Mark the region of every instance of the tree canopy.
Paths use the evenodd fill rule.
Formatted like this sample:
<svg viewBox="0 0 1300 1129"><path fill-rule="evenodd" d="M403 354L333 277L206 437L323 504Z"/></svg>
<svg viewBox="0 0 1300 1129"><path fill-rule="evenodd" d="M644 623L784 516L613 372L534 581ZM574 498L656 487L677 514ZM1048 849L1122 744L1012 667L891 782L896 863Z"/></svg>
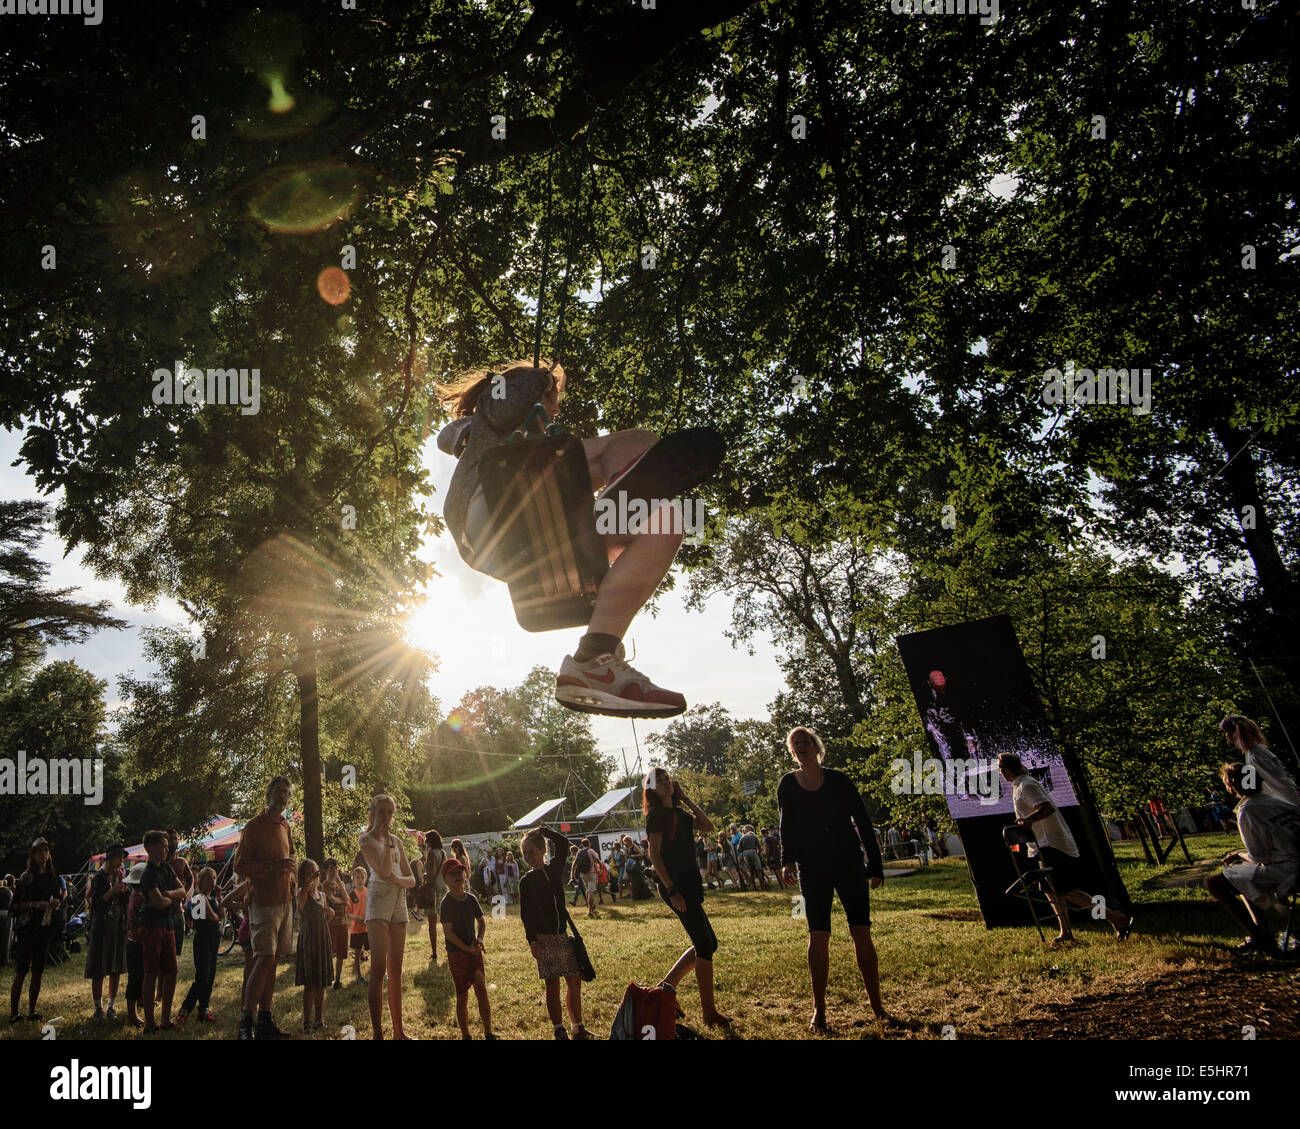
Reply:
<svg viewBox="0 0 1300 1129"><path fill-rule="evenodd" d="M1283 0L1241 6L1023 3L988 26L975 17L901 15L868 0L704 0L689 6L384 2L351 8L140 5L123 0L98 27L52 36L18 22L0 47L0 228L14 260L0 280L0 426L24 428L21 459L40 489L57 493L56 530L140 604L173 596L192 616L192 634L151 643L160 675L130 679L132 741L166 752L150 771L217 775L211 759L301 772L309 851L323 850L331 787L336 766L362 767L362 788L402 790L437 714L423 684L436 658L410 651L394 626L431 576L419 543L439 528L419 454L437 420L432 380L531 351L530 314L543 297L542 346L568 369L572 430L714 424L729 440L728 466L709 494L716 536L682 554L706 590L736 589L738 639L776 629L789 685L774 718L814 717L862 766L914 737L889 640L900 630L1005 611L1012 615L1057 739L1075 743L1108 804L1195 788L1213 759L1203 728L1229 704L1300 732L1297 572L1296 134L1297 20ZM1051 373L1132 373L1149 401L1053 400ZM465 708L508 756L523 731L487 690ZM1098 634L1117 640L1105 667L1083 657ZM513 805L505 793L476 802L476 813Z"/></svg>

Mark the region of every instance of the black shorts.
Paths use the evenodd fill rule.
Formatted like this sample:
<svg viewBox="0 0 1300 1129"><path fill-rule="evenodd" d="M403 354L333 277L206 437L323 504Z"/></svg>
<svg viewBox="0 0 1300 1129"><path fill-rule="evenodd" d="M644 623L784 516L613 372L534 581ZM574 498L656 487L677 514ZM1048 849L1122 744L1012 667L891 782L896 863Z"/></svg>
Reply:
<svg viewBox="0 0 1300 1129"><path fill-rule="evenodd" d="M835 869L799 865L799 878L809 932L831 932L832 895L838 893L849 927L870 926L868 877L865 866L859 859L841 865Z"/></svg>
<svg viewBox="0 0 1300 1129"><path fill-rule="evenodd" d="M695 950L697 958L711 961L718 948L718 942L703 908L702 902L693 903L686 898L687 907L685 912L679 912L672 905L661 886L660 894L682 923Z"/></svg>
<svg viewBox="0 0 1300 1129"><path fill-rule="evenodd" d="M1053 886L1058 893L1064 895L1073 890L1082 890L1082 883L1080 859L1066 854L1058 848L1040 847L1038 858L1040 866L1051 868L1051 877Z"/></svg>

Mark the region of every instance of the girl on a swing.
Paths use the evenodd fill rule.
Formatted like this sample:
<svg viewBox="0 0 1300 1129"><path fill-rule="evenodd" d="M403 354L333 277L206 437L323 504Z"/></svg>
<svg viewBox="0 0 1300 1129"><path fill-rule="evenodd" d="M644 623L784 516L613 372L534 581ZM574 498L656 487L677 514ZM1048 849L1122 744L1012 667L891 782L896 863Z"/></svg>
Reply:
<svg viewBox="0 0 1300 1129"><path fill-rule="evenodd" d="M611 566L601 582L587 630L573 655L564 656L556 681L555 699L562 705L592 713L616 712L620 716L670 717L686 710L684 695L658 686L625 662L622 639L633 619L665 577L682 542L681 525L651 516L636 529L603 535ZM439 401L450 408L452 420L437 436L440 450L459 459L444 505L444 518L463 559L474 569L504 580L505 565L492 556L493 524L479 479L479 465L487 452L505 443L540 401L553 421L563 398L566 378L562 368L543 359L539 368L521 359L500 372L475 370L450 383L435 385ZM715 472L726 450L721 435L709 428L692 428L661 438L650 430L628 430L582 440L593 487L617 503L619 493L646 501L671 499L700 484Z"/></svg>

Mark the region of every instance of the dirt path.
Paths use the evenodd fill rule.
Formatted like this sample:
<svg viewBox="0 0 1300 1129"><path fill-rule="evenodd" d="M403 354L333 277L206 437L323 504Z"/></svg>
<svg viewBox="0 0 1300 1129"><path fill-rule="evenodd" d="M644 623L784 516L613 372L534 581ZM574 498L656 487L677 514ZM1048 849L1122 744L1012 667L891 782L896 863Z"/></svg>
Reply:
<svg viewBox="0 0 1300 1129"><path fill-rule="evenodd" d="M1230 966L1169 974L1129 991L1118 991L1083 997L1058 1008L1052 1018L1017 1020L992 1030L985 1037L999 1039L1121 1039L1154 1040L1169 1039L1242 1040L1246 1026L1255 1028L1255 1039L1300 1039L1300 968L1293 963L1270 967Z"/></svg>

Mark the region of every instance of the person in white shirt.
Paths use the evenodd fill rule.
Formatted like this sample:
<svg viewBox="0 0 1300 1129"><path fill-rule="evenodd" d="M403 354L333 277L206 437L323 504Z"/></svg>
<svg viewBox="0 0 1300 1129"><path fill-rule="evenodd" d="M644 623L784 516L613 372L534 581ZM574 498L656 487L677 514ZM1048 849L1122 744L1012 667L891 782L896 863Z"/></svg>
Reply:
<svg viewBox="0 0 1300 1129"><path fill-rule="evenodd" d="M1262 793L1292 805L1300 806L1300 795L1295 782L1281 761L1266 745L1261 730L1252 720L1240 715L1228 715L1220 724L1221 732L1228 743L1244 754L1244 763L1256 770Z"/></svg>
<svg viewBox="0 0 1300 1129"><path fill-rule="evenodd" d="M1092 907L1093 896L1081 889L1079 849L1061 813L1051 801L1042 785L1026 770L1018 755L1005 753L999 756L998 765L1002 778L1012 784L1012 798L1017 824L1032 832L1039 847L1038 858L1041 866L1050 868L1055 894L1047 894L1058 920L1060 933L1054 941L1065 942L1073 939L1067 903L1081 907ZM1127 939L1132 930L1133 918L1106 907L1104 916L1120 941Z"/></svg>
<svg viewBox="0 0 1300 1129"><path fill-rule="evenodd" d="M1234 852L1225 857L1223 871L1206 877L1205 888L1247 933L1249 939L1237 948L1242 953L1261 952L1271 956L1282 955L1267 926L1265 912L1279 898L1294 892L1300 879L1300 807L1265 793L1262 776L1252 780L1248 765L1239 762L1222 765L1221 778L1228 791L1241 798L1235 812L1245 852Z"/></svg>

